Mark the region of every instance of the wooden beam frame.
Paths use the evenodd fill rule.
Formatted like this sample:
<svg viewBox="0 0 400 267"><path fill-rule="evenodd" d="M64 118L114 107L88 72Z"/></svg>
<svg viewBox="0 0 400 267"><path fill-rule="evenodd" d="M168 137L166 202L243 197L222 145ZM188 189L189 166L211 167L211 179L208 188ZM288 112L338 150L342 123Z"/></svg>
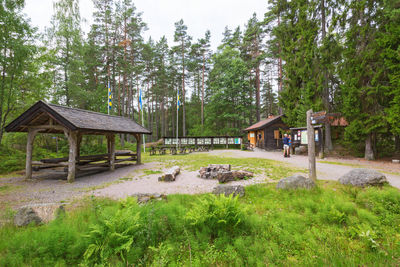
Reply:
<svg viewBox="0 0 400 267"><path fill-rule="evenodd" d="M111 171L115 170L115 136L114 134L110 134L108 135L107 136L107 140L108 154L109 168Z"/></svg>
<svg viewBox="0 0 400 267"><path fill-rule="evenodd" d="M137 156L137 163L138 165L141 164L141 135L139 134L134 134L137 144L136 148Z"/></svg>
<svg viewBox="0 0 400 267"><path fill-rule="evenodd" d="M26 164L25 179L27 180L32 179L32 161L33 147L34 139L36 135L40 130L41 129L29 129L28 132L27 140L26 155Z"/></svg>
<svg viewBox="0 0 400 267"><path fill-rule="evenodd" d="M68 171L67 181L70 183L74 182L76 174L76 162L78 146L78 132L76 131L72 131L64 130L64 132L68 140L69 144L69 150Z"/></svg>

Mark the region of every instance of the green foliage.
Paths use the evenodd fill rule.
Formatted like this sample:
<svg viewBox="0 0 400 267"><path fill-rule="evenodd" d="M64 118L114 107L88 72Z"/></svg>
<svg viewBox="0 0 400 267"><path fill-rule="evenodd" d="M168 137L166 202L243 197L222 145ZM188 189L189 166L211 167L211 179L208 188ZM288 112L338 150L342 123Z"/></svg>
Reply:
<svg viewBox="0 0 400 267"><path fill-rule="evenodd" d="M400 258L400 195L399 190L388 186L355 189L335 182L319 182L319 187L311 190L277 190L274 184L247 186L245 198L204 195L199 196L179 195L168 196L168 202L152 201L144 205L138 205L133 197L118 202L99 198L85 199L81 208L66 213L47 225L19 228L9 225L0 228L0 266L7 266L110 266L142 265L157 266L161 265L226 266L296 265L301 266L329 265L346 266L350 265L361 266L369 265L388 266L396 265Z"/></svg>
<svg viewBox="0 0 400 267"><path fill-rule="evenodd" d="M99 223L90 226L88 234L84 236L88 241L88 246L83 256L85 261L90 264L98 264L112 261L113 257L118 257L125 262L127 254L134 245L134 240L135 234L141 225L138 223L140 213L135 210L136 202L129 198L120 202L120 207L115 213L111 214L104 218L100 219Z"/></svg>
<svg viewBox="0 0 400 267"><path fill-rule="evenodd" d="M233 195L226 197L223 195L218 196L212 195L208 195L197 202L189 211L186 216L186 218L190 224L196 227L205 227L209 229L211 237L216 237L220 235L221 232L233 235L238 234L238 230L243 227L245 219L245 214L240 205L238 198L240 196L233 197Z"/></svg>
<svg viewBox="0 0 400 267"><path fill-rule="evenodd" d="M240 53L236 50L227 46L224 50L214 55L213 60L213 65L208 82L207 97L209 101L205 111L207 115L206 120L206 127L212 130L216 135L236 135L241 134L242 127L247 126L247 119L251 112L252 103L250 98L251 92L251 87L247 75L250 69L240 57Z"/></svg>

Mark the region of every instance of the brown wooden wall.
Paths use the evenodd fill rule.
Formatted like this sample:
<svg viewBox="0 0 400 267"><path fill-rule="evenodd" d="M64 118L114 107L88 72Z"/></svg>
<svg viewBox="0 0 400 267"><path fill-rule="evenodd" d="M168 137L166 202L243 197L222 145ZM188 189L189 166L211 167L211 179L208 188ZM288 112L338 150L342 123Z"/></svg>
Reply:
<svg viewBox="0 0 400 267"><path fill-rule="evenodd" d="M264 149L269 150L282 149L283 147L282 138L278 139L278 140L274 138L274 131L282 129L285 130L289 130L288 126L281 122L277 122L264 128Z"/></svg>

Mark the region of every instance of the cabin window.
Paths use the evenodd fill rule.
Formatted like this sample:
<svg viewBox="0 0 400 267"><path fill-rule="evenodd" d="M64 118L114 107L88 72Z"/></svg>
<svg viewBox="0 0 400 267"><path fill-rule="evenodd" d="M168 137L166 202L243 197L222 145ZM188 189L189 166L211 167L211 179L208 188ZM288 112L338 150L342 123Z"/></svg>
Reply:
<svg viewBox="0 0 400 267"><path fill-rule="evenodd" d="M279 130L274 130L274 139L282 139L282 136Z"/></svg>

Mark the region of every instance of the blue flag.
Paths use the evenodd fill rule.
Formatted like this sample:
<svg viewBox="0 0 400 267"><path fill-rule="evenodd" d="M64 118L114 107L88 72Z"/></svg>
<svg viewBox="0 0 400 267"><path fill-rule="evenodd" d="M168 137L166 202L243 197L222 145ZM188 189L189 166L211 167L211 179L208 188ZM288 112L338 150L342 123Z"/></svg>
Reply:
<svg viewBox="0 0 400 267"><path fill-rule="evenodd" d="M142 111L142 90L140 89L139 96L139 100L140 108Z"/></svg>
<svg viewBox="0 0 400 267"><path fill-rule="evenodd" d="M179 94L179 89L177 92L177 110L179 110L180 103Z"/></svg>
<svg viewBox="0 0 400 267"><path fill-rule="evenodd" d="M110 82L108 82L108 107L109 111L111 111L112 105L112 94L110 84Z"/></svg>

